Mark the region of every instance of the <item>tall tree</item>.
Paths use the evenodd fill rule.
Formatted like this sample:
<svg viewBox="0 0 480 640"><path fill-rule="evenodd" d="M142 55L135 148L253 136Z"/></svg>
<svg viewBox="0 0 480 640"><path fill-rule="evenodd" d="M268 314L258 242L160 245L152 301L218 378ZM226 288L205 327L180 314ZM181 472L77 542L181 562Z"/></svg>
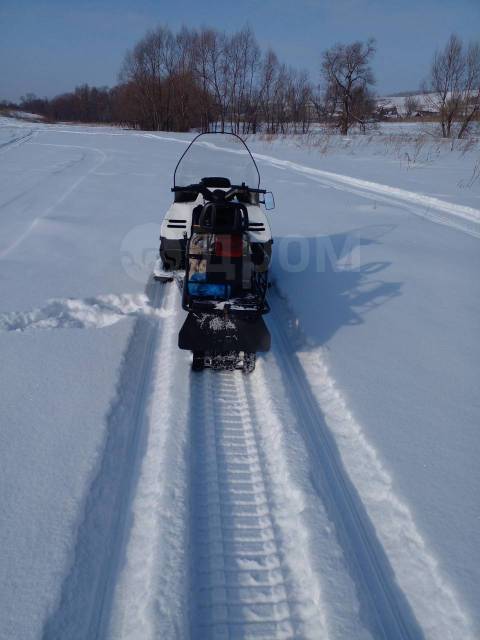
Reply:
<svg viewBox="0 0 480 640"><path fill-rule="evenodd" d="M480 111L480 43L471 43L466 47L457 35L452 34L443 49L435 53L427 81L423 85L425 102L440 115L440 122L443 137L448 138L456 134L460 138L464 136L471 122Z"/></svg>
<svg viewBox="0 0 480 640"><path fill-rule="evenodd" d="M355 123L364 124L368 113L362 112L362 108L369 108L371 104L367 98L370 89L375 83L371 65L371 61L376 50L374 39L369 39L365 44L358 41L348 45L342 44L337 44L323 53L322 60L322 73L326 86L326 91L329 96L329 100L340 106L341 110L339 121L339 127L342 134L346 135L350 127Z"/></svg>

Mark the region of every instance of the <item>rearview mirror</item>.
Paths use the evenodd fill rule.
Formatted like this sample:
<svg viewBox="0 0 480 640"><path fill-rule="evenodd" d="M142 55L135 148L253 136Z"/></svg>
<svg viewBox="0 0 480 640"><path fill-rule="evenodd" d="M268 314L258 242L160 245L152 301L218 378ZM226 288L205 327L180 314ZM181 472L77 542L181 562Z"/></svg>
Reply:
<svg viewBox="0 0 480 640"><path fill-rule="evenodd" d="M264 199L263 203L265 207L267 210L271 210L275 208L275 202L274 197L272 192L266 192L264 195Z"/></svg>

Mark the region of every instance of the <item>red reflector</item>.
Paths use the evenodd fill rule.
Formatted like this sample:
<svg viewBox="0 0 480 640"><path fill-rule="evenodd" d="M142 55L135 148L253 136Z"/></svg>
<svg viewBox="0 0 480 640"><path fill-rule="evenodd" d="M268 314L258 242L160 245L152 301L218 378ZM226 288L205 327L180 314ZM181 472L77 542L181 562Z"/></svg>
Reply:
<svg viewBox="0 0 480 640"><path fill-rule="evenodd" d="M215 253L217 256L230 257L241 257L243 253L243 240L241 235L217 235L215 243Z"/></svg>

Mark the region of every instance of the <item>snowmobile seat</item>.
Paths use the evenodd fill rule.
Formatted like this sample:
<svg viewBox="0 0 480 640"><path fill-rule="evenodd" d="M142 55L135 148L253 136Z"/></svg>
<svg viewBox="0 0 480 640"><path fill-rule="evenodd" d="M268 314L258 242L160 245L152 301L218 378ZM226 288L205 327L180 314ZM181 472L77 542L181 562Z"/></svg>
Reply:
<svg viewBox="0 0 480 640"><path fill-rule="evenodd" d="M248 214L246 206L242 204L234 202L229 202L215 203L209 202L203 206L198 218L198 227L194 230L201 233L240 234L246 231L248 227Z"/></svg>

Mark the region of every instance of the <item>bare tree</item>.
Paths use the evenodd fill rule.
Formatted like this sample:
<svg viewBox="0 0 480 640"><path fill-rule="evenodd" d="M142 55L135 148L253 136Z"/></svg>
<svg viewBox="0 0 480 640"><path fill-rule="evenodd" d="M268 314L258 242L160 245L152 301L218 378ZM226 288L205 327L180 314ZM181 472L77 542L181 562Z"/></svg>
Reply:
<svg viewBox="0 0 480 640"><path fill-rule="evenodd" d="M288 132L289 113L288 108L288 90L290 82L290 73L285 64L281 64L278 69L273 88L271 111L272 116L270 132L275 133L280 133L284 134Z"/></svg>
<svg viewBox="0 0 480 640"><path fill-rule="evenodd" d="M290 73L287 97L289 117L293 125L294 133L307 133L311 122L311 111L313 104L313 89L305 71L297 71L291 68Z"/></svg>
<svg viewBox="0 0 480 640"><path fill-rule="evenodd" d="M424 87L426 103L435 110L439 112L443 137L447 138L451 136L453 122L459 108L459 90L463 64L462 57L462 42L456 35L452 35L443 50L436 52L432 64L428 84Z"/></svg>
<svg viewBox="0 0 480 640"><path fill-rule="evenodd" d="M473 119L478 117L480 113L480 43L470 43L465 55L465 68L463 98L460 103L460 128L458 134L458 138L462 138L466 132Z"/></svg>
<svg viewBox="0 0 480 640"><path fill-rule="evenodd" d="M352 121L358 125L364 134L368 123L371 119L376 109L376 103L374 95L367 86L357 86L352 92L351 111Z"/></svg>
<svg viewBox="0 0 480 640"><path fill-rule="evenodd" d="M320 84L312 94L312 99L317 118L319 122L330 123L335 123L335 115L338 110L338 94L331 85L327 85L323 92Z"/></svg>
<svg viewBox="0 0 480 640"><path fill-rule="evenodd" d="M266 53L263 60L259 84L259 100L262 112L262 118L266 126L268 134L272 132L273 124L273 102L274 86L278 75L279 63L278 59L274 51L269 48Z"/></svg>
<svg viewBox="0 0 480 640"><path fill-rule="evenodd" d="M470 123L478 113L480 109L480 44L472 43L466 48L460 38L453 33L442 51L436 51L432 64L429 77L423 86L426 102L431 108L439 113L443 138L450 138L455 132L459 137L463 137ZM458 121L459 125L456 132L454 126Z"/></svg>
<svg viewBox="0 0 480 640"><path fill-rule="evenodd" d="M203 131L209 131L212 123L217 121L218 115L219 104L216 98L219 92L214 91L215 87L213 71L216 65L216 56L211 52L218 51L217 42L217 33L212 29L204 28L199 32L194 35L194 52L193 63L195 75L202 89L201 112L201 127Z"/></svg>
<svg viewBox="0 0 480 640"><path fill-rule="evenodd" d="M404 108L406 116L410 117L420 109L420 104L418 98L415 96L411 95L404 98Z"/></svg>
<svg viewBox="0 0 480 640"><path fill-rule="evenodd" d="M230 67L231 72L230 76L231 96L230 100L231 110L231 122L232 130L239 134L241 125L245 133L247 126L246 120L247 114L252 115L252 99L254 91L255 82L260 60L260 48L250 27L245 27L231 38L229 49Z"/></svg>
<svg viewBox="0 0 480 640"><path fill-rule="evenodd" d="M341 110L339 120L339 127L342 134L346 135L350 127L356 123L365 123L366 119L365 114L361 114L360 105L366 106L370 104L366 98L370 88L374 83L374 78L370 63L376 49L374 39L369 39L365 44L358 41L348 45L337 44L323 53L322 60L322 73L326 86L329 102L339 106Z"/></svg>
<svg viewBox="0 0 480 640"><path fill-rule="evenodd" d="M201 63L203 76L202 79L207 90L212 93L214 101L220 120L220 130L224 133L229 109L230 88L229 82L228 37L224 34L212 29L205 30L201 41L203 46Z"/></svg>

